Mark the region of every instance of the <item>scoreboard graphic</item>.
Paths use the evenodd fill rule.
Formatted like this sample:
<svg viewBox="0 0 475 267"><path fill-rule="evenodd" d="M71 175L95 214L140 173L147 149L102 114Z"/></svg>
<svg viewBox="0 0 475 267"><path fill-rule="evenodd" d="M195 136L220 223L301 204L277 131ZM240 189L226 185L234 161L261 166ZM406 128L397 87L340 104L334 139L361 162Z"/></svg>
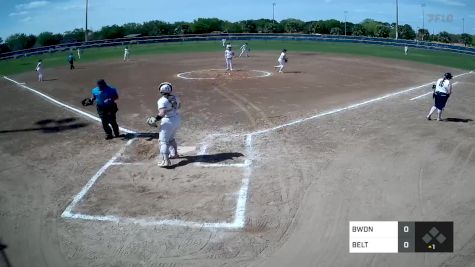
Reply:
<svg viewBox="0 0 475 267"><path fill-rule="evenodd" d="M349 253L410 253L425 252L430 253L449 252L453 252L453 232L454 234L453 222L409 222L387 221L350 221L349 226Z"/></svg>

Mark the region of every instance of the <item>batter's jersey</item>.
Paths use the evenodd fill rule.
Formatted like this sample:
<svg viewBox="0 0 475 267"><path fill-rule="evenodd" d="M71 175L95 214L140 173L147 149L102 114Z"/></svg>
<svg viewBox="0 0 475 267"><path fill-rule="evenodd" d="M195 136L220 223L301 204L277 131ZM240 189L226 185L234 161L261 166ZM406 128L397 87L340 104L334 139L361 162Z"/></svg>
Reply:
<svg viewBox="0 0 475 267"><path fill-rule="evenodd" d="M234 56L234 52L230 50L225 50L225 58L228 59L232 59Z"/></svg>
<svg viewBox="0 0 475 267"><path fill-rule="evenodd" d="M171 95L167 97L166 96L162 96L157 102L158 109L165 109L165 113L164 118L169 118L174 117L179 115L179 110L181 103L179 97L172 95Z"/></svg>
<svg viewBox="0 0 475 267"><path fill-rule="evenodd" d="M438 92L446 94L451 94L451 92L452 86L449 80L445 80L442 78L438 80L436 84L436 88L435 91Z"/></svg>
<svg viewBox="0 0 475 267"><path fill-rule="evenodd" d="M284 52L283 51L278 59L280 61L284 60L286 56L286 53Z"/></svg>

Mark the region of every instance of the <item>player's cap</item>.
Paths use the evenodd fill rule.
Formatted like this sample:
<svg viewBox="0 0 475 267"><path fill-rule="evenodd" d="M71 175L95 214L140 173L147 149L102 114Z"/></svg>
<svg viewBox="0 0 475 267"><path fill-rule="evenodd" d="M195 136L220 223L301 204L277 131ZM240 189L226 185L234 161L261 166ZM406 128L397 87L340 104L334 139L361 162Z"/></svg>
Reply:
<svg viewBox="0 0 475 267"><path fill-rule="evenodd" d="M453 78L452 74L450 73L445 73L444 76L444 78L449 79L449 80Z"/></svg>
<svg viewBox="0 0 475 267"><path fill-rule="evenodd" d="M159 89L160 93L165 94L170 94L172 91L172 84L168 82L164 82L159 85Z"/></svg>
<svg viewBox="0 0 475 267"><path fill-rule="evenodd" d="M228 48L232 48L232 45L229 44L225 47Z"/></svg>
<svg viewBox="0 0 475 267"><path fill-rule="evenodd" d="M104 79L101 79L97 81L97 85L100 87L104 87L107 86L107 85Z"/></svg>

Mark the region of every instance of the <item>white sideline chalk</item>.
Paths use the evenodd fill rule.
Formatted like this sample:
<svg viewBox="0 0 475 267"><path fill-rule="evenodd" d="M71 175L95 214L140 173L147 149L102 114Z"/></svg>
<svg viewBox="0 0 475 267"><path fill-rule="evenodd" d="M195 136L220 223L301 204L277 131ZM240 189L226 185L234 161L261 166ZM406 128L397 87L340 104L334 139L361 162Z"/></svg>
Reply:
<svg viewBox="0 0 475 267"><path fill-rule="evenodd" d="M90 119L100 122L100 118L89 113L73 107L69 105L55 99L47 95L27 86L22 83L16 81L6 76L3 76L3 78L20 86L40 96L53 103L70 110L83 116ZM121 127L119 127L120 131L128 133L133 134L137 133L135 131L131 130Z"/></svg>

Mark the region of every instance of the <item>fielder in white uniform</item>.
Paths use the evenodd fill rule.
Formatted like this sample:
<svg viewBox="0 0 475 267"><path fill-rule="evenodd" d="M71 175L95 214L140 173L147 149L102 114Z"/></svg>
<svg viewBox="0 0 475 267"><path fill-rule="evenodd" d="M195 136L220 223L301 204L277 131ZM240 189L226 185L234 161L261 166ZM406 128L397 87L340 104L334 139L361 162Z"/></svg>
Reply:
<svg viewBox="0 0 475 267"><path fill-rule="evenodd" d="M233 63L234 51L232 51L232 46L227 44L225 52L226 70L228 71L232 71L233 69Z"/></svg>
<svg viewBox="0 0 475 267"><path fill-rule="evenodd" d="M226 47L226 39L222 39L221 42L222 40L222 46L225 47Z"/></svg>
<svg viewBox="0 0 475 267"><path fill-rule="evenodd" d="M249 50L250 50L247 42L243 44L240 49L241 51L240 55L238 56L241 57L245 52L246 57L249 57Z"/></svg>
<svg viewBox="0 0 475 267"><path fill-rule="evenodd" d="M279 68L279 72L282 73L284 69L287 65L288 58L287 57L287 50L285 49L283 49L278 59L278 61L279 65L273 67L275 68Z"/></svg>
<svg viewBox="0 0 475 267"><path fill-rule="evenodd" d="M181 104L179 98L171 94L172 90L172 85L167 82L159 84L159 89L161 96L157 102L158 110L158 116L162 117L160 124L159 138L160 146L160 158L159 167L167 167L171 166L170 159L178 157L177 144L175 138L176 133L180 126L181 122L181 117L178 110L179 110Z"/></svg>
<svg viewBox="0 0 475 267"><path fill-rule="evenodd" d="M124 56L123 60L125 61L129 59L129 56L130 52L128 48L129 47L125 47L124 52Z"/></svg>
<svg viewBox="0 0 475 267"><path fill-rule="evenodd" d="M77 48L77 51L78 59L81 59L81 52L80 48Z"/></svg>
<svg viewBox="0 0 475 267"><path fill-rule="evenodd" d="M408 46L405 46L404 49L405 55L409 54L408 53Z"/></svg>
<svg viewBox="0 0 475 267"><path fill-rule="evenodd" d="M430 110L428 115L426 116L427 120L431 120L431 116L437 109L437 116L438 114L437 120L440 121L442 120L441 116L442 112L446 105L447 101L450 96L452 92L452 85L450 81L453 77L451 73L445 73L443 78L442 78L437 81L433 96L434 100L434 105Z"/></svg>
<svg viewBox="0 0 475 267"><path fill-rule="evenodd" d="M42 82L43 80L43 70L42 61L41 58L38 62L36 67L35 70L37 72L38 76L38 81Z"/></svg>

